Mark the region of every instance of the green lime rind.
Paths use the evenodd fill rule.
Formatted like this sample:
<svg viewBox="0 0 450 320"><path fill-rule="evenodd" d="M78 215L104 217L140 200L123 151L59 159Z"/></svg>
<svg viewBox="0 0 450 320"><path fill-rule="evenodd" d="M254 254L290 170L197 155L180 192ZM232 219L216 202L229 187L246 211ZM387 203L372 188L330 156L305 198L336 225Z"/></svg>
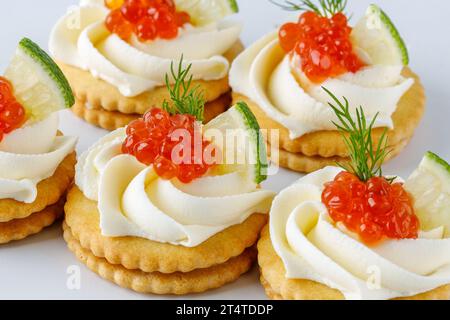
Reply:
<svg viewBox="0 0 450 320"><path fill-rule="evenodd" d="M388 30L398 47L402 60L403 65L409 65L409 54L405 42L401 36L400 33L389 16L380 8L377 5L373 4L369 6L371 11L378 14L382 23Z"/></svg>
<svg viewBox="0 0 450 320"><path fill-rule="evenodd" d="M258 185L267 179L267 174L268 163L266 146L263 138L261 133L259 124L256 118L246 103L242 102L238 102L235 106L236 110L243 116L244 123L249 133L250 137L254 143L252 144L257 147L255 151L254 149L256 159L255 170L255 176L254 180Z"/></svg>
<svg viewBox="0 0 450 320"><path fill-rule="evenodd" d="M450 164L442 158L436 154L430 151L425 154L424 161L430 161L438 165L442 169L450 176Z"/></svg>
<svg viewBox="0 0 450 320"><path fill-rule="evenodd" d="M31 40L27 38L23 38L19 44L19 49L23 51L26 55L33 59L36 63L40 65L46 73L56 85L64 102L66 108L72 107L75 103L75 99L71 88L68 81L61 70L46 52L43 50L35 43Z"/></svg>
<svg viewBox="0 0 450 320"><path fill-rule="evenodd" d="M416 214L420 221L421 229L425 231L429 231L444 227L444 238L450 237L450 164L446 161L436 154L432 152L427 152L423 158L419 166L411 175L404 184L405 189L407 190L414 200L414 209Z"/></svg>
<svg viewBox="0 0 450 320"><path fill-rule="evenodd" d="M239 11L239 6L236 0L228 0L229 6L233 14L234 13L238 13Z"/></svg>

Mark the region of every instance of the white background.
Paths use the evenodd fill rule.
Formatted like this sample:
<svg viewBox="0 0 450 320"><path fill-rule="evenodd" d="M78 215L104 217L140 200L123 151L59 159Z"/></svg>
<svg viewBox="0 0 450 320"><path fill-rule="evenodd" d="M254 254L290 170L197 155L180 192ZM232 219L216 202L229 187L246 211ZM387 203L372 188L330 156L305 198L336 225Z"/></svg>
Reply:
<svg viewBox="0 0 450 320"><path fill-rule="evenodd" d="M450 29L450 1L440 0L421 1L417 0L349 0L348 11L353 13L353 22L360 18L369 3L376 2L391 16L407 43L410 51L412 69L419 74L426 88L428 99L426 115L411 143L403 153L385 166L386 173L401 175L407 177L417 165L426 151L430 149L450 161L450 38L447 33ZM164 299L176 297L162 297L150 295L141 295L116 286L100 278L76 260L66 247L61 235L60 226L56 225L26 240L0 247L0 299ZM19 40L26 36L39 43L43 48L47 48L48 36L52 26L70 5L76 4L76 0L3 0L0 15L0 69L4 70ZM283 22L290 14L269 3L268 0L238 0L241 10L238 18L245 22L245 27L242 37L244 43L248 45ZM256 269L235 283L204 294L178 298L180 299L266 299L264 293L259 283ZM76 119L70 112L64 112L61 117L61 129L67 134L81 137L77 151L82 152L106 132ZM270 178L265 186L276 191L282 190L301 175L283 170L278 175ZM81 273L81 290L69 290L65 284L68 278L67 269L71 266L79 266Z"/></svg>

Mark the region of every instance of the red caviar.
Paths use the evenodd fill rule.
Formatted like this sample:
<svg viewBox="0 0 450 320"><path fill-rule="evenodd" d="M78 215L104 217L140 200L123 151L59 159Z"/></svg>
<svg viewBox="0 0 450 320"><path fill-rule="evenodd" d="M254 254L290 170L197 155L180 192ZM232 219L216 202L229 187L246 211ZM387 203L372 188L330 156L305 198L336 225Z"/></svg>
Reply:
<svg viewBox="0 0 450 320"><path fill-rule="evenodd" d="M330 18L321 16L316 13L311 11L307 11L301 15L297 23L288 23L282 26L279 32L280 43L283 49L288 53L296 53L301 59L301 68L309 79L316 83L320 83L331 77L335 77L347 72L356 72L362 68L364 64L354 52L350 37L352 29L348 24L347 17L342 13L338 13Z"/></svg>
<svg viewBox="0 0 450 320"><path fill-rule="evenodd" d="M5 134L9 133L18 128L25 122L25 110L21 104L15 98L12 84L4 77L0 77L0 143L3 139L4 135Z"/></svg>
<svg viewBox="0 0 450 320"><path fill-rule="evenodd" d="M179 28L190 21L190 17L188 13L184 12L177 12L173 0L105 0L105 4L111 11L107 17L105 23L109 31L116 34L123 39L127 41L133 33L142 41L151 41L158 37L164 39L172 39L177 37Z"/></svg>
<svg viewBox="0 0 450 320"><path fill-rule="evenodd" d="M145 114L143 118L136 120L129 124L126 131L127 135L122 147L122 152L128 154L135 156L137 160L146 165L153 165L156 173L162 178L166 180L177 178L184 183L189 183L205 174L214 164L203 157L204 151L210 143L203 138L196 128L196 118L190 115L180 114L171 115L164 110L158 108L154 108ZM200 146L196 147L197 141L200 141ZM201 151L201 156L198 158L199 150Z"/></svg>
<svg viewBox="0 0 450 320"><path fill-rule="evenodd" d="M363 241L368 244L373 244L379 242L384 237L392 239L417 239L419 230L419 220L415 214L411 198L401 183L389 183L385 178L379 177L374 177L366 182L360 181L358 177L351 173L347 172L342 172L331 182L325 184L325 188L322 194L322 201L326 206L329 212L330 216L334 221L343 223L348 230L358 234Z"/></svg>

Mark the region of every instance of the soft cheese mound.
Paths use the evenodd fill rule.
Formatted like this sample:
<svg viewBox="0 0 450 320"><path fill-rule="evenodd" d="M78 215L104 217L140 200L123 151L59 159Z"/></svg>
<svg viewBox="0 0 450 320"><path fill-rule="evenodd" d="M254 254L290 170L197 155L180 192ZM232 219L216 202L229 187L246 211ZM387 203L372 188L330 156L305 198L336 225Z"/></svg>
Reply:
<svg viewBox="0 0 450 320"><path fill-rule="evenodd" d="M363 106L369 122L379 113L374 127L386 127L393 128L392 114L394 113L401 98L413 86L414 80L402 77L403 65L369 65L354 73L346 73L336 78L330 78L320 85L311 82L301 70L299 57L295 55L287 55L280 46L277 31L265 36L244 51L234 62L230 71L230 83L234 92L242 94L253 100L265 112L267 116L289 129L291 139L295 139L312 132L326 130L336 130L332 122L337 120L336 116L328 104L330 98L321 86L325 87L340 98L345 96L353 108L352 113L356 115L355 108Z"/></svg>
<svg viewBox="0 0 450 320"><path fill-rule="evenodd" d="M190 247L195 247L226 228L243 222L254 213L268 213L274 193L260 189L245 173L235 172L220 176L206 176L185 185L175 179L169 181L159 178L151 166L146 166L137 161L135 157L121 153L121 147L125 137L125 129L118 129L102 139L81 156L77 165L76 183L87 198L97 201L100 214L100 226L103 235L112 237L127 236L136 236L159 242Z"/></svg>
<svg viewBox="0 0 450 320"><path fill-rule="evenodd" d="M116 87L122 95L129 97L136 96L144 92L165 84L165 76L168 71L173 60L178 60L183 54L185 66L192 64L191 72L195 80L216 80L225 78L229 70L229 61L222 55L227 51L237 42L242 28L239 23L228 21L220 21L204 27L196 27L188 25L181 29L178 38L171 40L158 39L147 43L142 43L135 36L128 43L108 31L104 22L109 10L104 6L102 1L86 0L81 2L79 6L73 8L57 22L51 33L49 46L51 54L56 60L81 69L90 71L93 76L101 79Z"/></svg>
<svg viewBox="0 0 450 320"><path fill-rule="evenodd" d="M5 135L3 140L0 143L0 199L13 199L20 202L29 203L34 202L37 196L37 187L38 183L52 176L60 164L70 153L74 151L77 139L73 137L57 136L58 124L58 114L53 114L39 122L30 124L15 130L9 134Z"/></svg>

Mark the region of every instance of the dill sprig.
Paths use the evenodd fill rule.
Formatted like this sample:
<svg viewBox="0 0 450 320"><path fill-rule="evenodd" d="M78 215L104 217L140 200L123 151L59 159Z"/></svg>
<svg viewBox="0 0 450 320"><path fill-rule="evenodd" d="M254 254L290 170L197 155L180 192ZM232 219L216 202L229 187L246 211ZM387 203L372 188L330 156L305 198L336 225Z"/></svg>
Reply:
<svg viewBox="0 0 450 320"><path fill-rule="evenodd" d="M274 0L269 0L269 1L285 10L290 11L312 11L322 16L327 17L331 17L336 14L344 11L347 4L347 0L318 0L318 5L314 4L313 0L296 0L298 1L285 0L283 4Z"/></svg>
<svg viewBox="0 0 450 320"><path fill-rule="evenodd" d="M172 61L171 66L171 75L176 83L171 86L169 74L166 74L165 79L166 85L170 95L170 101L165 100L162 108L171 114L188 114L194 116L199 121L204 121L204 111L205 101L203 93L198 85L192 88L191 87L193 79L193 75L189 75L193 64L191 64L185 68L183 66L183 55L176 70Z"/></svg>
<svg viewBox="0 0 450 320"><path fill-rule="evenodd" d="M331 92L327 89L322 87L332 99L335 103L328 103L333 110L339 120L340 123L333 122L342 135L346 145L350 153L350 163L346 165L339 163L337 164L345 170L354 173L362 181L366 181L376 176L383 177L382 165L387 156L393 151L388 149L388 144L387 129L385 129L379 140L377 145L374 145L372 133L372 130L379 113L376 114L372 121L368 123L362 106L356 109L356 122L352 117L350 113L349 101L344 97L342 102ZM396 178L386 179L392 182Z"/></svg>

